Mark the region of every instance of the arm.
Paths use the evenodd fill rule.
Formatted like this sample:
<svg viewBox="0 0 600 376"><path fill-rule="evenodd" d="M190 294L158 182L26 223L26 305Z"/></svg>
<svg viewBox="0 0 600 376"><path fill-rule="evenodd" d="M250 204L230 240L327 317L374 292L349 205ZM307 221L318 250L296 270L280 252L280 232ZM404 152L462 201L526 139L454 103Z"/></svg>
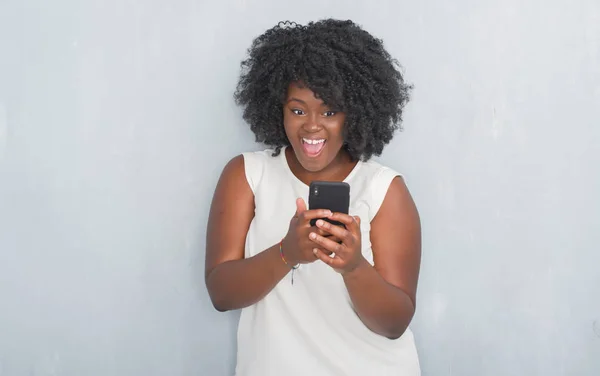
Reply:
<svg viewBox="0 0 600 376"><path fill-rule="evenodd" d="M420 221L416 207L402 179L396 177L391 184L381 207L371 224L371 240L374 258L374 266L370 265L362 256L360 249L360 229L357 222L350 217L336 213L331 218L345 221L348 230L341 230L324 222L320 223L323 229L343 239L344 245L331 244L326 239L313 235L314 239L320 246L336 253L336 257L332 259L317 250L317 256L341 272L356 312L365 325L374 332L391 339L399 338L406 330L415 312L416 304L416 291L420 265L421 243Z"/></svg>
<svg viewBox="0 0 600 376"><path fill-rule="evenodd" d="M397 176L391 184L381 207L371 224L371 240L374 258L374 268L365 260L352 272L344 274L344 280L357 313L366 326L375 332L392 339L399 338L405 331L412 319L416 308L416 292L420 265L421 245L421 233L419 216L413 200L403 180Z"/></svg>
<svg viewBox="0 0 600 376"><path fill-rule="evenodd" d="M217 310L222 311L244 308L257 302L267 295L291 269L282 262L279 253L279 245L275 245L252 257L245 259L244 254L246 236L254 214L255 205L254 196L245 176L243 156L238 156L230 161L224 169L216 188L210 211L207 230L205 273L205 281L212 302Z"/></svg>

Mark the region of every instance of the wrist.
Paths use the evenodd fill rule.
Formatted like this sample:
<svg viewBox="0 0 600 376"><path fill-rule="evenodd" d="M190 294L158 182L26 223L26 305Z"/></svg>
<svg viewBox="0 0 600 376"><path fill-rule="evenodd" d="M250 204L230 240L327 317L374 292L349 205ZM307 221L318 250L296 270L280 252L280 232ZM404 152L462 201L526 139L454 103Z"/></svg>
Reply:
<svg viewBox="0 0 600 376"><path fill-rule="evenodd" d="M371 265L361 254L360 258L357 263L352 269L345 271L341 273L344 279L353 279L359 277L372 266Z"/></svg>
<svg viewBox="0 0 600 376"><path fill-rule="evenodd" d="M292 257L290 257L290 252L286 252L291 248L287 245L285 238L283 239L282 239L278 245L278 251L281 259L283 263L289 267L291 269L295 269L299 266L299 262Z"/></svg>

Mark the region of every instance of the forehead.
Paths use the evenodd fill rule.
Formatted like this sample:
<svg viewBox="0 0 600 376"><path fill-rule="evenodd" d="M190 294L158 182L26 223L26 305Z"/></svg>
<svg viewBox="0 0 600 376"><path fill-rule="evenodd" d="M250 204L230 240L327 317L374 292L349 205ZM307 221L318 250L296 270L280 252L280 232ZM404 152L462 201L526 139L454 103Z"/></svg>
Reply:
<svg viewBox="0 0 600 376"><path fill-rule="evenodd" d="M318 105L322 105L325 103L321 99L317 98L312 90L305 86L300 83L293 82L289 85L287 95L287 100L297 99L308 104Z"/></svg>

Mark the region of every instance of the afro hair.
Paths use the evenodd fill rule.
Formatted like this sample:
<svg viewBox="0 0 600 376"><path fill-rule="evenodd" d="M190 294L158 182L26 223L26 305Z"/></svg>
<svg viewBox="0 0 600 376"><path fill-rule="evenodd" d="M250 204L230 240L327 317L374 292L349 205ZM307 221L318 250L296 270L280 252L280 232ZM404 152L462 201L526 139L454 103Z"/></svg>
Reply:
<svg viewBox="0 0 600 376"><path fill-rule="evenodd" d="M384 48L382 41L374 37L353 22L328 19L302 26L290 21L281 22L255 39L248 51L248 58L241 63L242 70L234 96L236 103L243 107L243 118L250 126L258 141L274 148L276 156L282 147L289 144L283 125L283 107L289 86L293 82L299 82L310 89L329 107L346 114L344 129L344 147L354 160L367 160L382 153L384 146L390 142L396 130L401 128L402 113L412 87L406 83L399 69L399 64Z"/></svg>

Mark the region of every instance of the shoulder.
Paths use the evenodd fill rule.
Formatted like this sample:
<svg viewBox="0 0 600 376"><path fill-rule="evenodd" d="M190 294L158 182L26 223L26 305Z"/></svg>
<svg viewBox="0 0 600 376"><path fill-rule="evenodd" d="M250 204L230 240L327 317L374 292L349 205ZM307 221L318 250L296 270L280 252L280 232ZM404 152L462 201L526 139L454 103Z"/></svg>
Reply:
<svg viewBox="0 0 600 376"><path fill-rule="evenodd" d="M378 215L382 216L389 212L394 213L400 213L409 214L412 216L417 214L415 204L413 199L403 177L399 175L397 175L390 180L383 198Z"/></svg>
<svg viewBox="0 0 600 376"><path fill-rule="evenodd" d="M390 190L395 192L407 188L402 174L392 168L391 168L376 161L370 160L362 163L361 170L362 178L368 182L368 195L371 209L370 212L370 220L373 220L379 212Z"/></svg>
<svg viewBox="0 0 600 376"><path fill-rule="evenodd" d="M259 150L261 151L246 152L241 155L243 159L244 171L245 176L248 183L253 192L256 193L262 179L263 179L266 170L273 166L278 157L274 155L274 150L272 149Z"/></svg>
<svg viewBox="0 0 600 376"><path fill-rule="evenodd" d="M245 165L252 165L256 164L261 165L266 163L270 160L274 158L273 155L274 151L270 149L265 149L265 150L245 152L235 158L239 158L241 157Z"/></svg>
<svg viewBox="0 0 600 376"><path fill-rule="evenodd" d="M374 224L378 222L403 223L407 224L410 223L417 225L420 221L418 212L415 203L407 185L403 175L391 168L377 163L378 167L373 178L372 190L373 200L377 205L377 209L372 219Z"/></svg>
<svg viewBox="0 0 600 376"><path fill-rule="evenodd" d="M243 183L246 179L245 178L245 166L244 155L240 154L232 158L227 162L222 171L219 180L217 188L224 186L232 186L239 183Z"/></svg>
<svg viewBox="0 0 600 376"><path fill-rule="evenodd" d="M270 149L265 150L245 152L230 159L223 169L221 176L221 180L233 183L241 183L246 182L252 191L255 192L263 176L265 169L277 158L272 155L274 151Z"/></svg>
<svg viewBox="0 0 600 376"><path fill-rule="evenodd" d="M396 178L403 179L403 175L399 172L392 168L377 161L371 160L364 162L363 161L360 169L363 179L368 179L372 184L372 186L378 187L386 189L392 181Z"/></svg>

